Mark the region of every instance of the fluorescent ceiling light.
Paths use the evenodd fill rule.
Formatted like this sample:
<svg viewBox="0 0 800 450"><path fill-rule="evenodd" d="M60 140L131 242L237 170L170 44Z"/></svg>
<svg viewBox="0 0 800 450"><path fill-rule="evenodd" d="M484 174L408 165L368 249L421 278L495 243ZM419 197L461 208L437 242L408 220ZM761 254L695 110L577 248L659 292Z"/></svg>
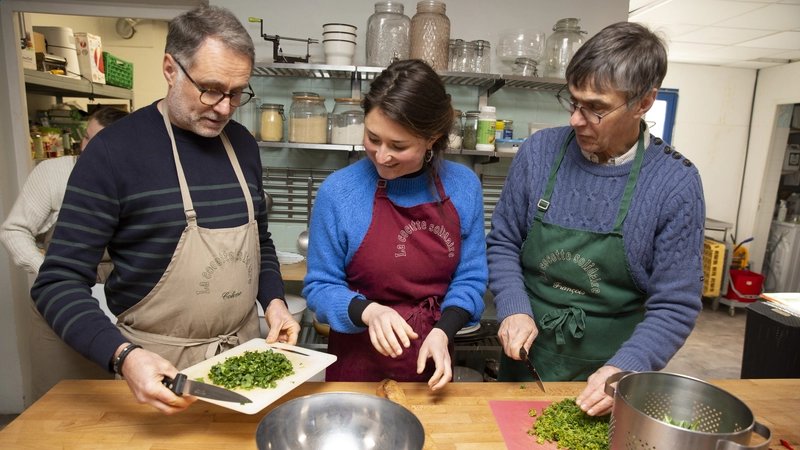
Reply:
<svg viewBox="0 0 800 450"><path fill-rule="evenodd" d="M653 0L639 7L629 11L629 21L633 21L639 16L656 8L664 5L671 2L673 0Z"/></svg>

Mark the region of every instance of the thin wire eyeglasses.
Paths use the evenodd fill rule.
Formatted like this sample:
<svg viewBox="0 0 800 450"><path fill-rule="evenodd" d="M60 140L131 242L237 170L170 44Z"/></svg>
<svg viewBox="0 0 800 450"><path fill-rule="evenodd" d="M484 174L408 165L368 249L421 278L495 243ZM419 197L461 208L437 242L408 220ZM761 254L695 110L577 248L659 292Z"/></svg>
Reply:
<svg viewBox="0 0 800 450"><path fill-rule="evenodd" d="M561 96L560 94L568 85L564 85L555 96L563 108L570 113L570 115L574 114L575 110L580 110L581 114L586 120L588 122L595 125L599 124L601 120L626 104L628 102L624 102L610 111L602 115L595 112L587 108L577 104Z"/></svg>
<svg viewBox="0 0 800 450"><path fill-rule="evenodd" d="M208 106L215 106L221 102L227 97L230 99L230 105L234 107L238 107L248 103L255 94L252 89L252 88L248 83L248 88L251 92L225 93L214 89L202 88L194 81L180 62L173 58L192 84L200 91L200 102Z"/></svg>

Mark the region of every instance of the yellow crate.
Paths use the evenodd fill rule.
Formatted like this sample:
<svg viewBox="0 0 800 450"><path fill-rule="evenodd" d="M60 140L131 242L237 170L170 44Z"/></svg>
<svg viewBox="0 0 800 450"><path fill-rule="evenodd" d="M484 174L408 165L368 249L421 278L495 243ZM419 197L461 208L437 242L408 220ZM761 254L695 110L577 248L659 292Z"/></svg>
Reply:
<svg viewBox="0 0 800 450"><path fill-rule="evenodd" d="M725 253L725 245L710 239L704 239L703 263L704 275L703 296L708 297L716 297L720 295L721 286L724 273Z"/></svg>

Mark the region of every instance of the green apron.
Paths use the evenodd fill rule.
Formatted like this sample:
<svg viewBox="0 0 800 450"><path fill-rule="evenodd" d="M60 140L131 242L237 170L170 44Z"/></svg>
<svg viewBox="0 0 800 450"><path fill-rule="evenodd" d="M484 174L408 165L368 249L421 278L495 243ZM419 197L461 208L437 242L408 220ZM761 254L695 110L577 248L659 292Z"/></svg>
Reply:
<svg viewBox="0 0 800 450"><path fill-rule="evenodd" d="M571 132L564 143L551 171L543 197L538 203L538 210L521 250L521 259L526 287L539 333L528 353L543 381L584 381L611 358L631 336L636 325L644 319L646 295L637 286L630 271L623 242L622 225L628 211L644 156L644 127L640 131L637 150L612 232L605 233L567 228L543 221L556 180L556 174L575 132ZM502 354L498 381L532 381L531 376L521 361L514 360Z"/></svg>

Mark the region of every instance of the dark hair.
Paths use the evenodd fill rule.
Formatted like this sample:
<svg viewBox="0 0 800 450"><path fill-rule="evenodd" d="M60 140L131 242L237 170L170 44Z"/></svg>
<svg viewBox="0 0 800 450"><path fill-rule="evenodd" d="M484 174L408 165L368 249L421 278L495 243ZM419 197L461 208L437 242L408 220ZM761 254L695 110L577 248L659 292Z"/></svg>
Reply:
<svg viewBox="0 0 800 450"><path fill-rule="evenodd" d="M128 112L122 110L114 107L106 106L96 110L90 115L89 120L94 120L103 127L106 127L128 115Z"/></svg>
<svg viewBox="0 0 800 450"><path fill-rule="evenodd" d="M227 48L234 52L249 57L252 66L254 64L255 54L254 45L250 36L236 16L226 8L215 6L200 5L199 7L175 17L169 24L166 42L165 53L169 54L182 63L188 70L194 63L196 53L207 38L214 38L225 44Z"/></svg>
<svg viewBox="0 0 800 450"><path fill-rule="evenodd" d="M598 92L614 90L625 94L629 108L634 105L646 94L655 88L659 88L667 72L667 50L663 39L641 24L629 22L620 22L607 26L580 47L571 60L566 71L566 78L569 85L581 88L589 87Z"/></svg>
<svg viewBox="0 0 800 450"><path fill-rule="evenodd" d="M435 169L435 165L448 145L448 135L454 124L454 112L451 101L451 96L447 93L443 82L437 73L427 64L420 60L401 60L390 65L372 81L370 90L364 97L362 104L366 115L375 109L379 110L389 119L399 124L413 135L426 139L440 135L432 147L433 157L426 167L429 173Z"/></svg>

